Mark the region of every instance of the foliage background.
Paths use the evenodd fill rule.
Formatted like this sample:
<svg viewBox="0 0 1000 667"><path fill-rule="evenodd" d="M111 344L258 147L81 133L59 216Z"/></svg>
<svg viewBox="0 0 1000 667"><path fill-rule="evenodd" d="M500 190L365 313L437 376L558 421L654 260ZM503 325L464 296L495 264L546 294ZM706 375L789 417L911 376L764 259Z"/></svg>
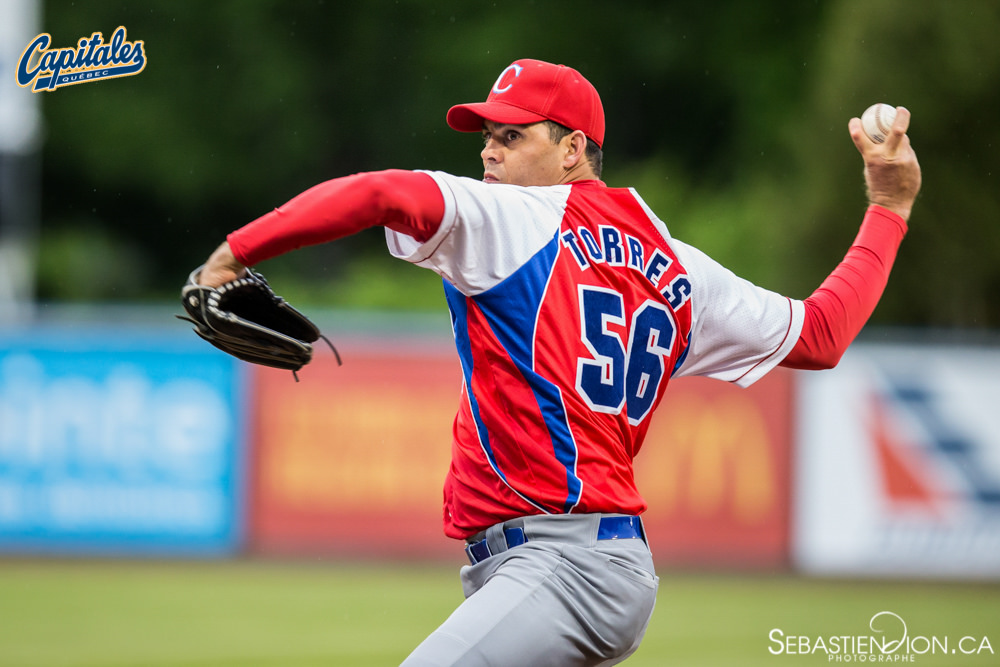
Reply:
<svg viewBox="0 0 1000 667"><path fill-rule="evenodd" d="M48 0L42 24L62 49L97 30L107 37L121 24L146 47L148 67L138 76L46 92L38 294L43 301L164 301L174 299L180 283L229 232L320 181L360 171L387 168L426 168L479 177L479 138L448 130L443 115L452 104L483 99L496 75L515 58L533 57L572 65L596 83L608 117L604 176L609 185L634 185L678 238L693 243L747 279L797 298L806 297L841 258L854 235L865 205L860 159L846 131L847 121L876 100L908 106L913 115L910 134L924 170L924 186L889 287L872 321L880 324L971 329L1000 328L1000 219L996 151L1000 137L1000 3L993 0L760 0L753 2L576 1L526 2L256 0L208 2ZM417 309L444 308L437 277L388 257L378 228L350 239L270 261L264 268L281 293L304 304Z"/></svg>

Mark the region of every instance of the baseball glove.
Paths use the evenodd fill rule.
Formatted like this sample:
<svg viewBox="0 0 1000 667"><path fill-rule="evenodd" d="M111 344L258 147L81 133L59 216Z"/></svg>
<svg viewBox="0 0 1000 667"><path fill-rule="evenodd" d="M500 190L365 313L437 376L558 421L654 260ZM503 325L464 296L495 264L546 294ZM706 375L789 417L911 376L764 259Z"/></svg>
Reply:
<svg viewBox="0 0 1000 667"><path fill-rule="evenodd" d="M201 267L191 273L181 293L181 299L188 316L176 316L193 324L195 333L216 347L244 361L292 371L298 381L296 372L312 360L313 343L322 338L334 352L339 366L341 361L336 349L311 321L274 292L261 274L248 268L245 276L214 288L198 284Z"/></svg>

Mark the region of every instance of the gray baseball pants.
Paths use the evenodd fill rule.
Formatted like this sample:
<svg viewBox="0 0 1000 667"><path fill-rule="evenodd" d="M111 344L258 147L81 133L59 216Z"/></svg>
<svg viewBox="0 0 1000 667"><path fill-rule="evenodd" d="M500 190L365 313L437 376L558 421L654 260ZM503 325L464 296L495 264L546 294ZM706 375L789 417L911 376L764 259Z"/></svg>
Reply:
<svg viewBox="0 0 1000 667"><path fill-rule="evenodd" d="M402 663L402 667L488 666L553 667L612 665L624 660L638 648L653 612L658 584L650 552L644 539L598 539L600 519L607 514L531 516L494 526L474 539L486 539L493 555L460 571L466 601ZM525 543L508 548L504 528L522 528Z"/></svg>

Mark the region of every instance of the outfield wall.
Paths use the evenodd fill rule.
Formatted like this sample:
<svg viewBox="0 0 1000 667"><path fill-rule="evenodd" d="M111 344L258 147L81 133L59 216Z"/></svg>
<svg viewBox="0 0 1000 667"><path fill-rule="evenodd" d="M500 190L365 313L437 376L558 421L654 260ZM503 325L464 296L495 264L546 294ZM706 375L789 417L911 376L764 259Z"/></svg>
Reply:
<svg viewBox="0 0 1000 667"><path fill-rule="evenodd" d="M0 553L224 557L248 552L268 556L435 558L462 561L460 545L441 535L441 487L449 461L451 423L459 400L460 372L448 338L392 318L368 333L362 328L334 335L344 366L325 348L299 375L237 363L180 328L137 328L119 334L81 324L0 333ZM654 553L663 566L776 571L791 569L826 575L1000 577L1000 350L996 347L858 344L835 371L799 373L779 369L749 389L697 378L673 381L636 462L637 481L651 507L644 519Z"/></svg>

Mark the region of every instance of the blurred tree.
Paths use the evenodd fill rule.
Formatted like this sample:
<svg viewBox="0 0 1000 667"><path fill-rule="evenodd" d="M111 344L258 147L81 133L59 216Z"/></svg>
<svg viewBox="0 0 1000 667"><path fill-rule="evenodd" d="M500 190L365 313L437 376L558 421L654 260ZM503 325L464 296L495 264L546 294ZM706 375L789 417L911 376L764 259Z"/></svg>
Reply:
<svg viewBox="0 0 1000 667"><path fill-rule="evenodd" d="M856 181L860 164L852 151L842 151L845 120L878 100L907 107L913 114L909 133L922 165L924 184L887 293L875 315L875 321L923 325L997 328L1000 322L1000 210L996 150L1000 143L1000 127L995 121L1000 111L1000 3L987 0L909 2L905 0L842 0L831 8L820 44L821 76L815 77L794 130L783 139L796 152L801 174L793 199L804 223L798 230L801 246L813 250L795 257L795 273L809 283L819 277L853 231L844 221L856 219L857 202L863 202L863 190L849 186Z"/></svg>
<svg viewBox="0 0 1000 667"><path fill-rule="evenodd" d="M146 298L173 298L179 280L228 232L325 178L388 167L441 169L475 177L479 172L479 138L451 133L443 119L450 104L482 99L499 69L517 57L534 57L572 65L587 74L602 93L608 119L605 179L612 185L635 185L679 238L695 243L743 276L796 297L806 296L839 259L854 233L864 202L859 159L846 133L847 119L878 99L908 105L914 113L913 138L925 169L925 188L878 322L1000 327L997 208L992 150L998 101L998 4L987 0L907 2L903 0L802 2L663 3L659 0L484 3L408 0L341 3L316 0L186 3L158 0L81 3L48 0L43 25L57 46L71 46L79 37L125 25L130 40L144 39L149 65L136 77L59 89L43 96L47 123L42 244L51 237L64 257L70 228L103 228L115 241L76 245L133 255L105 273L139 281ZM297 285L286 295L352 306L339 282L370 273L372 261L386 277L382 298L366 292L365 303L440 306L440 288L432 274L386 259L379 229L341 243L311 249L267 267ZM41 281L45 298L71 298L58 280ZM392 285L406 282L406 296L394 296ZM949 227L930 222L950 218L961 221ZM119 298L132 293L120 290L102 297Z"/></svg>

